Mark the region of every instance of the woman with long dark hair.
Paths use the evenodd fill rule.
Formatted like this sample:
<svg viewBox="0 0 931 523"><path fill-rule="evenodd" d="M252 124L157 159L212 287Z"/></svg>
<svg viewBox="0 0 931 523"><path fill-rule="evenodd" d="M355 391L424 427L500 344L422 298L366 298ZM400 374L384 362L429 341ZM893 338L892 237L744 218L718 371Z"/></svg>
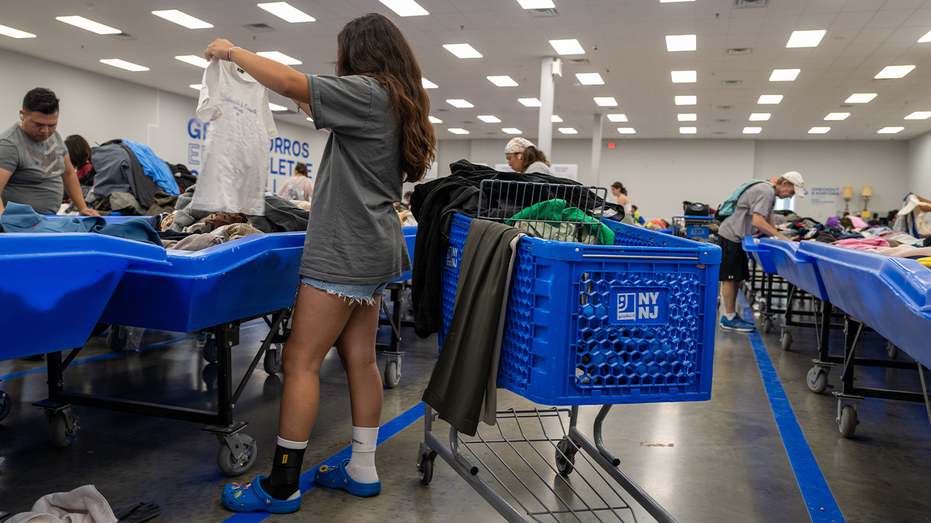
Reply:
<svg viewBox="0 0 931 523"><path fill-rule="evenodd" d="M275 61L265 59L222 39L214 41L205 52L206 59L231 60L264 86L291 99L314 120L316 128L331 130L319 167L300 274L301 282L295 308L291 334L282 352L285 378L280 410L278 443L270 476L259 476L247 485L228 484L221 495L223 506L238 512L264 511L282 513L297 511L302 503L298 486L304 450L318 413L320 394L319 374L325 355L335 345L348 378L352 420L352 457L335 467L322 467L314 473L319 486L343 489L356 496L373 496L382 490L373 461L384 392L375 354L379 307L386 284L411 267L401 228L393 204L401 199L402 183L420 181L435 157L435 134L428 117L431 104L422 84L420 66L408 42L396 25L380 14L367 14L351 21L339 32L336 76L305 75Z"/></svg>

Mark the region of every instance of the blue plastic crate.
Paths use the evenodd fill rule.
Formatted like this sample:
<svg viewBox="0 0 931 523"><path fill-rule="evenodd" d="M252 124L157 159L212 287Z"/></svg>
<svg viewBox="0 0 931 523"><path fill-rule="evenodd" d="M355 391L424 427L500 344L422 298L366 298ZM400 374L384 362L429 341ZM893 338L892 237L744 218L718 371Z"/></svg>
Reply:
<svg viewBox="0 0 931 523"><path fill-rule="evenodd" d="M403 226L402 231L404 235L405 242L411 263L413 266L414 250L416 241L417 227L415 226ZM412 279L412 271L404 271L400 277L396 278L393 282L401 282Z"/></svg>
<svg viewBox="0 0 931 523"><path fill-rule="evenodd" d="M760 248L769 249L775 268L780 276L794 285L821 300L827 300L827 294L820 274L815 259L800 250L800 243L769 238L765 238L760 241Z"/></svg>
<svg viewBox="0 0 931 523"><path fill-rule="evenodd" d="M756 261L764 272L768 274L777 274L777 269L771 251L764 245L760 245L760 239L754 238L750 236L746 236L741 243L745 252Z"/></svg>
<svg viewBox="0 0 931 523"><path fill-rule="evenodd" d="M167 263L165 249L154 245L97 234L81 233L47 234L7 234L0 234L0 300L3 312L0 316L0 332L4 333L0 346L0 360L5 360L84 346L104 308L128 267Z"/></svg>
<svg viewBox="0 0 931 523"><path fill-rule="evenodd" d="M549 241L525 236L519 244L508 301L508 308L497 385L538 403L552 405L577 405L710 400L720 248L606 220L616 233L615 246L597 246ZM440 334L441 346L451 319L460 265L470 219L456 215L453 223L441 280L444 329Z"/></svg>
<svg viewBox="0 0 931 523"><path fill-rule="evenodd" d="M195 252L170 250L167 255L170 266L151 268L134 268L127 270L100 318L101 323L183 332L190 332L227 322L263 314L293 305L298 283L300 263L306 232L291 232L250 236Z"/></svg>
<svg viewBox="0 0 931 523"><path fill-rule="evenodd" d="M931 331L931 271L914 260L892 257L834 246L812 241L802 242L800 251L815 260L824 283L828 298L832 304L865 324L927 367L931 367L931 347L926 338Z"/></svg>

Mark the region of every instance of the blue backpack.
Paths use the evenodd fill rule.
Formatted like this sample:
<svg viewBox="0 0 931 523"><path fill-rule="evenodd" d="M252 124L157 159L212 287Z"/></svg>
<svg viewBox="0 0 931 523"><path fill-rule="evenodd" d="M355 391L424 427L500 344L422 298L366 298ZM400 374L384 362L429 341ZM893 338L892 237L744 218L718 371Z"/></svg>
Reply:
<svg viewBox="0 0 931 523"><path fill-rule="evenodd" d="M771 183L770 181L757 179L746 182L742 185L727 199L718 207L715 213L715 220L722 221L733 214L736 209L739 197L750 187L759 183Z"/></svg>

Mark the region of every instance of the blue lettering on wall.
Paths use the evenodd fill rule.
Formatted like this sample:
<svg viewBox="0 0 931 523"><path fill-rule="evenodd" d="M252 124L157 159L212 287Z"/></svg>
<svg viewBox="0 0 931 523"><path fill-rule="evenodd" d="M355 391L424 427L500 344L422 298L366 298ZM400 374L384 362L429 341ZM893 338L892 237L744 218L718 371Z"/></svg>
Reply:
<svg viewBox="0 0 931 523"><path fill-rule="evenodd" d="M190 143L188 146L188 155L187 164L190 166L195 166L200 165L200 158L202 151L202 145L194 143Z"/></svg>

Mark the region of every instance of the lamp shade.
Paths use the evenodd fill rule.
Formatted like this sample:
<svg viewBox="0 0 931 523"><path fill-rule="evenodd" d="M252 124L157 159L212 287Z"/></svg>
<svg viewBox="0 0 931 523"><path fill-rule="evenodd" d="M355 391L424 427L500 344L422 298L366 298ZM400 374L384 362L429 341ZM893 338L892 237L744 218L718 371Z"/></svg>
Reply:
<svg viewBox="0 0 931 523"><path fill-rule="evenodd" d="M861 194L862 197L871 197L872 195L872 186L863 186Z"/></svg>
<svg viewBox="0 0 931 523"><path fill-rule="evenodd" d="M842 197L845 198L852 198L852 186L844 186L842 190Z"/></svg>

